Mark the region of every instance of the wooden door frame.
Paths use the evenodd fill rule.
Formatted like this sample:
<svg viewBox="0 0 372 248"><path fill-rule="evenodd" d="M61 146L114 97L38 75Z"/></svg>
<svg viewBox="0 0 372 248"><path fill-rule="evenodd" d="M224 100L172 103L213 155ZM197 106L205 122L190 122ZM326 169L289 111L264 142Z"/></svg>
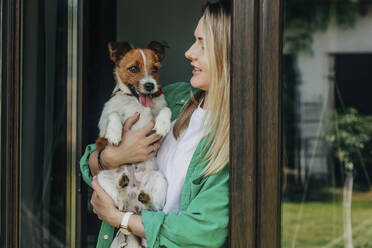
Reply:
<svg viewBox="0 0 372 248"><path fill-rule="evenodd" d="M1 54L2 58L1 71L1 166L1 247L18 247L18 241L19 183L19 108L20 66L20 19L21 17L20 0L3 0L1 3L1 27L2 31L1 36Z"/></svg>
<svg viewBox="0 0 372 248"><path fill-rule="evenodd" d="M273 1L255 0L246 1L242 0L232 0L232 27L231 94L230 167L230 233L229 237L230 247L241 247L274 248L280 247L281 233L280 175L281 157L281 62L282 51L282 0Z"/></svg>

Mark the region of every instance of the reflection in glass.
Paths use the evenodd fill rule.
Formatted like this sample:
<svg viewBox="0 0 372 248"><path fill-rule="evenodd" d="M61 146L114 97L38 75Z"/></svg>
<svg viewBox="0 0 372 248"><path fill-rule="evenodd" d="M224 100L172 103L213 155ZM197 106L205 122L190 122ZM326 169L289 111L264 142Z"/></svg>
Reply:
<svg viewBox="0 0 372 248"><path fill-rule="evenodd" d="M20 247L66 247L66 229L66 94L67 14L67 1L47 0L42 1L36 0L23 1L22 44L22 70L21 109L20 188L20 214L19 237Z"/></svg>
<svg viewBox="0 0 372 248"><path fill-rule="evenodd" d="M372 1L352 0L336 1L284 0L283 75L283 143L282 228L282 247L297 247L306 248L321 247L372 248L372 109L372 41Z"/></svg>

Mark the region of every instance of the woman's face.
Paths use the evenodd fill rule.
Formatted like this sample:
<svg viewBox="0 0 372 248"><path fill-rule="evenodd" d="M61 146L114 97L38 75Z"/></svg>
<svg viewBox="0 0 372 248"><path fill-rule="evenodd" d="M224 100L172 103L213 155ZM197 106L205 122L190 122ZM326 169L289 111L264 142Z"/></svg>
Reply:
<svg viewBox="0 0 372 248"><path fill-rule="evenodd" d="M193 66L192 77L190 80L192 86L200 89L204 91L208 91L209 87L209 67L207 53L205 46L205 35L203 25L203 20L202 17L199 21L194 33L195 41L191 47L185 52L185 57L191 61L191 65Z"/></svg>

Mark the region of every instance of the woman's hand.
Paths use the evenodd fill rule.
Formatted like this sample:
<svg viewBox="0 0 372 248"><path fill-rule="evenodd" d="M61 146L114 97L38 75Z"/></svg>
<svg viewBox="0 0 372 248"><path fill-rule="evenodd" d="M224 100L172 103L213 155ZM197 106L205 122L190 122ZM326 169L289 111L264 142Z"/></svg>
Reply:
<svg viewBox="0 0 372 248"><path fill-rule="evenodd" d="M115 206L113 201L110 197L99 184L97 180L97 177L93 177L92 184L94 191L91 200L91 204L93 207L93 212L97 215L99 219L104 221L114 227L119 227L123 218L124 213L119 211ZM142 224L142 217L138 215L133 214L130 218L128 224L133 234L145 239L145 230Z"/></svg>
<svg viewBox="0 0 372 248"><path fill-rule="evenodd" d="M92 187L94 190L92 197L90 202L93 207L93 212L97 215L99 219L104 221L112 226L117 227L121 224L121 221L123 217L124 213L120 212L115 206L113 201L111 198L104 190L99 184L97 180L97 177L93 177L92 183Z"/></svg>
<svg viewBox="0 0 372 248"><path fill-rule="evenodd" d="M159 141L161 137L154 133L150 134L155 125L154 121L149 123L141 129L137 130L131 130L132 126L136 123L139 118L139 114L138 114L128 119L124 124L122 135L122 141L117 147L110 145L109 149L106 152L106 157L111 160L111 164L115 168L123 164L128 164L140 162L147 160L155 155L160 146Z"/></svg>
<svg viewBox="0 0 372 248"><path fill-rule="evenodd" d="M149 135L154 127L154 122L152 121L142 128L138 130L131 130L132 126L138 121L140 115L138 114L127 119L123 126L122 138L121 143L117 146L113 146L109 144L105 147L104 151L101 152L101 161L105 169L113 169L118 167L123 164L128 164L140 162L147 160L155 155L160 146L160 139L161 137L154 133ZM89 165L93 176L96 175L99 170L97 157L99 151L94 151L89 158Z"/></svg>

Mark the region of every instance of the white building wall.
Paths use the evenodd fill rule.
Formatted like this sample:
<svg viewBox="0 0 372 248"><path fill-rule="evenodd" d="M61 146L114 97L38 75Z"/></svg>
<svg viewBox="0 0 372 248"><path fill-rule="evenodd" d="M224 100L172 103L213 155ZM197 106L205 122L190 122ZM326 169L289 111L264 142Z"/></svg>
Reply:
<svg viewBox="0 0 372 248"><path fill-rule="evenodd" d="M301 153L305 157L300 161L305 161L303 166L313 175L321 175L327 174L327 158L328 150L324 141L321 137L324 132L326 118L334 103L332 79L328 78L333 75L332 66L332 54L359 53L368 53L372 54L372 7L367 15L359 17L355 26L349 29L343 29L334 25L330 25L329 29L324 32L318 32L313 35L313 55L302 53L298 54L297 65L300 76L300 83L298 87L300 105L298 110L299 114L299 127L301 139L303 144Z"/></svg>

